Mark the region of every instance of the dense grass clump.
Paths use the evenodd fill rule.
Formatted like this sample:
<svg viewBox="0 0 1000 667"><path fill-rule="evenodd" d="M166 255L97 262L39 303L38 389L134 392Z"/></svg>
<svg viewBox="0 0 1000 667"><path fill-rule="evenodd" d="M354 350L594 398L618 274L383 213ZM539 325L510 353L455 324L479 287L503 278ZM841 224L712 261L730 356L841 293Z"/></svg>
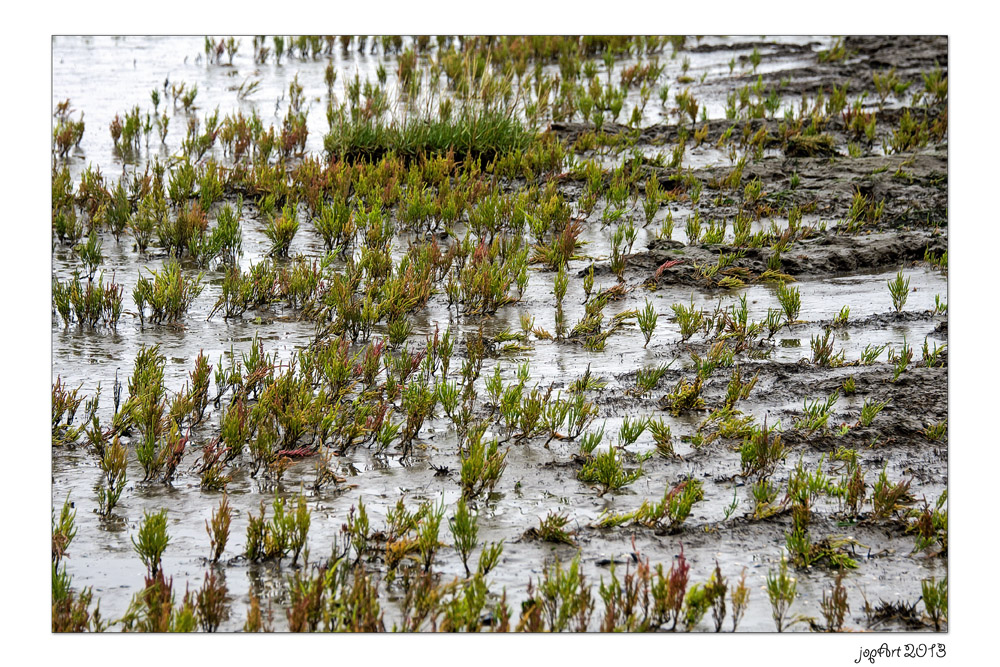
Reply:
<svg viewBox="0 0 1000 667"><path fill-rule="evenodd" d="M342 116L340 120L324 138L324 148L329 156L353 161L378 159L391 152L406 160L412 160L420 155L444 154L452 150L458 156L468 156L488 162L501 155L528 148L535 135L512 115L494 111L469 111L456 118L411 119L399 124L395 123L387 124L373 120L352 120Z"/></svg>

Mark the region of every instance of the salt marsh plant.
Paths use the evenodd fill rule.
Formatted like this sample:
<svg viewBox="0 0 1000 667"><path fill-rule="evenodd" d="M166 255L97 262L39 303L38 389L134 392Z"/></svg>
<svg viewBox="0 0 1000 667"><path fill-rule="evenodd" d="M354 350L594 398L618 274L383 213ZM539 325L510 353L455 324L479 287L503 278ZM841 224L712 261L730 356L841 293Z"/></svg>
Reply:
<svg viewBox="0 0 1000 667"><path fill-rule="evenodd" d="M477 517L470 510L463 496L458 502L455 513L449 520L449 525L453 538L454 547L461 557L467 577L471 576L468 561L471 554L478 544L478 532Z"/></svg>
<svg viewBox="0 0 1000 667"><path fill-rule="evenodd" d="M874 346L868 344L862 352L859 362L861 365L868 366L874 364L877 360L877 359L888 346L888 342L886 344Z"/></svg>
<svg viewBox="0 0 1000 667"><path fill-rule="evenodd" d="M694 302L692 297L690 305L685 307L683 304L674 304L670 307L674 313L675 318L680 328L682 341L686 341L701 328L705 320L703 311L695 308Z"/></svg>
<svg viewBox="0 0 1000 667"><path fill-rule="evenodd" d="M539 526L536 528L530 528L526 533L543 541L560 544L565 544L571 546L576 546L576 542L573 538L575 531L565 529L570 522L570 518L560 512L551 511L543 518L539 518Z"/></svg>
<svg viewBox="0 0 1000 667"><path fill-rule="evenodd" d="M420 555L424 572L430 572L434 557L441 545L438 539L441 521L444 515L444 507L443 503L436 509L428 503L423 512L423 517L417 528L416 547Z"/></svg>
<svg viewBox="0 0 1000 667"><path fill-rule="evenodd" d="M744 439L740 449L741 457L741 473L743 477L755 476L760 480L764 480L772 474L778 462L786 456L787 451L781 440L780 434L775 433L776 427L768 428L766 421L754 429L751 435Z"/></svg>
<svg viewBox="0 0 1000 667"><path fill-rule="evenodd" d="M847 325L849 316L850 310L849 306L844 305L842 308L834 319L833 326L839 327L843 327Z"/></svg>
<svg viewBox="0 0 1000 667"><path fill-rule="evenodd" d="M763 322L768 334L768 340L773 339L774 335L784 326L784 322L782 322L782 311L774 308L769 308L765 319Z"/></svg>
<svg viewBox="0 0 1000 667"><path fill-rule="evenodd" d="M672 438L671 427L660 418L656 419L650 418L647 423L656 447L661 456L668 458L672 457L674 453Z"/></svg>
<svg viewBox="0 0 1000 667"><path fill-rule="evenodd" d="M646 299L644 308L638 312L637 320L641 331L645 339L644 348L647 347L656 326L658 316L652 304Z"/></svg>
<svg viewBox="0 0 1000 667"><path fill-rule="evenodd" d="M247 618L243 626L243 632L249 633L256 632L273 632L273 610L269 605L266 613L261 609L260 598L254 594L252 587L249 593L249 600Z"/></svg>
<svg viewBox="0 0 1000 667"><path fill-rule="evenodd" d="M483 441L482 431L478 431L469 435L467 444L460 453L461 467L460 473L463 496L470 499L475 498L487 491L492 491L502 475L506 467L507 450L500 452L498 440L493 439L488 443Z"/></svg>
<svg viewBox="0 0 1000 667"><path fill-rule="evenodd" d="M251 263L246 273L241 272L240 268L234 265L226 267L220 295L209 315L209 319L220 311L226 319L242 316L248 310L267 306L279 299L278 271L272 260L266 260L255 264Z"/></svg>
<svg viewBox="0 0 1000 667"><path fill-rule="evenodd" d="M192 201L188 207L182 204L175 215L156 213L156 233L160 246L165 249L167 253L179 258L186 252L197 257L197 253L203 250L205 243L204 236L208 228L208 221L206 213L197 202Z"/></svg>
<svg viewBox="0 0 1000 667"><path fill-rule="evenodd" d="M119 621L123 632L194 632L198 626L198 614L195 595L187 591L179 605L175 604L175 598L172 587L173 580L166 578L161 570L154 575L146 575L144 588L135 594L125 614Z"/></svg>
<svg viewBox="0 0 1000 667"><path fill-rule="evenodd" d="M57 104L53 116L56 122L53 131L53 151L62 159L66 158L71 148L79 146L85 130L84 113L80 112L79 120L73 120L72 115L73 111L70 105L70 100L68 99L63 102Z"/></svg>
<svg viewBox="0 0 1000 667"><path fill-rule="evenodd" d="M821 367L835 368L843 365L845 352L835 353L833 345L831 328L826 328L822 337L818 335L813 335L810 340L812 351L812 362Z"/></svg>
<svg viewBox="0 0 1000 667"><path fill-rule="evenodd" d="M212 570L206 573L202 587L195 595L198 620L202 631L209 633L216 632L220 624L229 617L229 607L227 601L228 590L221 575Z"/></svg>
<svg viewBox="0 0 1000 667"><path fill-rule="evenodd" d="M52 515L52 537L51 550L53 565L57 568L63 557L68 556L68 549L75 536L77 531L75 524L76 511L67 497L61 508L58 520Z"/></svg>
<svg viewBox="0 0 1000 667"><path fill-rule="evenodd" d="M184 317L194 300L203 290L202 279L204 274L200 273L192 279L184 276L179 263L175 260L168 260L159 271L148 270L151 277L140 276L132 293L133 299L142 320L146 319L147 307L149 311L149 321L155 323L176 321Z"/></svg>
<svg viewBox="0 0 1000 667"><path fill-rule="evenodd" d="M580 439L580 451L583 456L589 458L601 443L603 439L605 431L605 424L601 425L600 429L583 434Z"/></svg>
<svg viewBox="0 0 1000 667"><path fill-rule="evenodd" d="M804 399L803 418L797 421L795 425L798 428L804 429L811 433L817 430L826 428L831 411L833 407L839 399L839 389L831 394L825 401L821 399L815 399L811 401Z"/></svg>
<svg viewBox="0 0 1000 667"><path fill-rule="evenodd" d="M926 426L924 432L925 437L932 441L936 441L947 434L947 420Z"/></svg>
<svg viewBox="0 0 1000 667"><path fill-rule="evenodd" d="M143 563L147 568L151 576L155 577L159 572L162 555L170 541L167 531L167 511L163 509L153 515L146 511L136 536L131 538L135 550L139 555Z"/></svg>
<svg viewBox="0 0 1000 667"><path fill-rule="evenodd" d="M75 272L72 279L64 282L54 279L52 287L53 308L67 325L74 321L83 326L95 327L101 323L112 328L116 327L123 311L123 287L115 282L113 277L108 285L104 284L104 275L100 276L96 283L91 279L83 286L79 274Z"/></svg>
<svg viewBox="0 0 1000 667"><path fill-rule="evenodd" d="M116 435L111 445L104 448L100 455L100 465L103 475L101 484L98 488L98 513L103 517L109 517L121 496L127 481L127 450Z"/></svg>
<svg viewBox="0 0 1000 667"><path fill-rule="evenodd" d="M271 243L270 255L280 257L287 257L293 239L299 228L297 212L294 204L286 204L282 209L281 214L276 217L271 216L263 232Z"/></svg>
<svg viewBox="0 0 1000 667"><path fill-rule="evenodd" d="M137 353L133 373L128 383L129 397L121 411L126 425L134 426L139 433L139 437L135 443L136 455L145 472L145 481L152 480L162 467L161 449L161 440L165 427L165 391L163 380L165 357L159 353L159 346L144 347Z"/></svg>
<svg viewBox="0 0 1000 667"><path fill-rule="evenodd" d="M711 608L716 616L716 631L718 632L724 619L726 586L715 579L714 574L707 582L695 584L688 590L684 603L684 619L685 631L689 632L696 628Z"/></svg>
<svg viewBox="0 0 1000 667"><path fill-rule="evenodd" d="M910 281L908 277L904 281L902 271L899 271L895 279L887 281L887 285L891 296L894 308L897 313L901 312L906 301L909 291L909 285Z"/></svg>
<svg viewBox="0 0 1000 667"><path fill-rule="evenodd" d="M901 480L894 484L889 481L887 474L887 463L883 468L873 486L871 499L872 511L870 517L871 521L885 520L912 502L912 497L909 491L912 480Z"/></svg>
<svg viewBox="0 0 1000 667"><path fill-rule="evenodd" d="M237 200L235 208L227 203L218 214L216 227L213 229L210 244L212 257L217 256L225 265L234 265L242 252L242 236L241 221L243 213L243 206L242 195Z"/></svg>
<svg viewBox="0 0 1000 667"><path fill-rule="evenodd" d="M843 573L839 571L832 588L824 590L821 605L821 610L826 624L825 628L829 632L841 632L845 617L850 610L847 595L847 590L843 583Z"/></svg>
<svg viewBox="0 0 1000 667"><path fill-rule="evenodd" d="M623 421L618 433L618 447L623 448L633 444L644 431L648 422L647 418L638 419L634 419L626 416Z"/></svg>
<svg viewBox="0 0 1000 667"><path fill-rule="evenodd" d="M690 410L700 410L705 408L705 402L701 394L703 378L699 375L693 383L681 378L670 393L664 395L661 399L661 403L665 408L670 410L671 414L676 417L682 412Z"/></svg>
<svg viewBox="0 0 1000 667"><path fill-rule="evenodd" d="M356 230L351 208L342 197L334 197L330 203L321 203L313 222L316 230L321 236L328 251L336 249L341 251L345 250L353 239Z"/></svg>
<svg viewBox="0 0 1000 667"><path fill-rule="evenodd" d="M672 487L667 487L661 500L655 504L645 500L637 510L623 514L607 514L598 521L597 525L604 527L620 526L629 523L643 526L670 533L678 532L685 521L690 515L693 505L704 498L703 486L701 480L687 479Z"/></svg>
<svg viewBox="0 0 1000 667"><path fill-rule="evenodd" d="M904 335L904 340L902 346L898 351L890 349L888 361L893 364L893 377L891 381L895 383L911 362L913 357L913 348L906 343Z"/></svg>
<svg viewBox="0 0 1000 667"><path fill-rule="evenodd" d="M88 236L86 243L79 244L73 248L85 269L88 280L92 280L97 270L103 262L102 243L96 231L92 230Z"/></svg>
<svg viewBox="0 0 1000 667"><path fill-rule="evenodd" d="M938 498L933 507L924 499L922 510L910 510L908 518L907 532L915 532L916 534L913 552L920 552L939 545L941 555L947 554L948 546L948 511L946 507L947 499L947 489Z"/></svg>
<svg viewBox="0 0 1000 667"><path fill-rule="evenodd" d="M658 366L645 367L636 371L636 384L635 393L641 396L646 394L653 390L669 369L670 364L662 364Z"/></svg>
<svg viewBox="0 0 1000 667"><path fill-rule="evenodd" d="M641 466L632 470L626 470L618 449L613 446L604 452L593 456L583 465L577 476L580 481L599 485L601 489L600 494L602 496L611 491L620 489L632 483L641 477L643 473Z"/></svg>
<svg viewBox="0 0 1000 667"><path fill-rule="evenodd" d="M933 349L929 348L926 336L922 348L922 361L923 365L929 368L940 366L943 362L940 357L942 352L947 348L947 344L943 344L939 347L935 342L933 345Z"/></svg>
<svg viewBox="0 0 1000 667"><path fill-rule="evenodd" d="M781 632L789 626L786 622L786 616L797 595L797 581L795 577L788 574L788 561L783 555L778 570L779 571L769 570L766 579L766 588L772 609L772 615L777 631Z"/></svg>
<svg viewBox="0 0 1000 667"><path fill-rule="evenodd" d="M688 245L692 245L697 244L701 236L702 229L700 216L696 213L687 218L685 226L685 232L687 236Z"/></svg>
<svg viewBox="0 0 1000 667"><path fill-rule="evenodd" d="M735 406L736 402L740 400L746 400L758 381L759 377L759 371L751 378L744 383L740 368L736 367L731 376L727 388L725 399L725 405L731 408Z"/></svg>
<svg viewBox="0 0 1000 667"><path fill-rule="evenodd" d="M232 512L227 495L224 494L217 510L213 510L211 522L206 521L206 530L210 539L210 559L211 563L217 563L221 557L228 541L232 516Z"/></svg>
<svg viewBox="0 0 1000 667"><path fill-rule="evenodd" d="M934 626L936 631L940 631L942 621L947 622L948 614L948 579L946 577L940 580L932 578L921 580L922 597L927 614Z"/></svg>
<svg viewBox="0 0 1000 667"><path fill-rule="evenodd" d="M859 421L860 426L869 427L874 419L889 402L889 398L881 402L871 399L866 399L862 409Z"/></svg>
<svg viewBox="0 0 1000 667"><path fill-rule="evenodd" d="M251 561L275 559L280 565L281 559L291 554L293 567L305 546L311 521L311 513L306 504L304 495L300 493L296 498L294 508L287 510L285 500L277 496L272 505L273 517L268 522L263 501L260 503L260 515L248 514L248 522L245 556Z"/></svg>
<svg viewBox="0 0 1000 667"><path fill-rule="evenodd" d="M136 212L129 219L129 228L135 242L135 249L145 254L155 231L163 229L163 221L168 215L166 202L161 193L154 191L143 196L139 202Z"/></svg>
<svg viewBox="0 0 1000 667"><path fill-rule="evenodd" d="M801 301L799 291L797 287L789 287L784 283L779 283L777 290L777 294L779 302L786 316L786 323L790 324L797 321L801 307Z"/></svg>
<svg viewBox="0 0 1000 667"><path fill-rule="evenodd" d="M400 123L376 124L368 120L350 118L346 113L336 113L329 133L324 136L324 148L329 156L352 160L375 159L392 152L406 160L411 160L422 154L446 153L451 148L459 155L468 155L489 162L498 156L525 149L535 135L511 113L469 105L446 117L419 118L415 115Z"/></svg>
<svg viewBox="0 0 1000 667"><path fill-rule="evenodd" d="M52 632L102 632L107 629L107 624L102 621L99 608L99 599L92 610L91 605L94 600L93 591L90 587L78 592L72 589L72 578L66 571L64 566L60 571L53 562L52 569Z"/></svg>
<svg viewBox="0 0 1000 667"><path fill-rule="evenodd" d="M528 591L529 598L523 605L518 630L561 632L568 630L579 632L586 631L594 606L591 589L580 567L579 553L565 570L557 558L553 566L545 568L541 581L537 582L537 589L534 582L529 582Z"/></svg>
<svg viewBox="0 0 1000 667"><path fill-rule="evenodd" d="M52 515L52 547L51 576L52 632L83 632L87 631L102 632L108 625L102 622L98 602L91 610L91 605L94 600L92 589L88 588L78 592L72 589L72 578L67 572L65 564L60 568L61 559L68 556L68 548L76 534L75 520L76 514L68 497L62 506L58 520Z"/></svg>

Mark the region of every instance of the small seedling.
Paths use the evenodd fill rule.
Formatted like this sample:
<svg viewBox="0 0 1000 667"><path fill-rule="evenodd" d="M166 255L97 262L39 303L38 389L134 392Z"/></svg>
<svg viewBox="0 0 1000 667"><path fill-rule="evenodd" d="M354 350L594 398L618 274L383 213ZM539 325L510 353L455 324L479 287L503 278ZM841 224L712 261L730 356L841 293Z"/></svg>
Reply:
<svg viewBox="0 0 1000 667"><path fill-rule="evenodd" d="M935 315L948 313L947 312L948 307L947 303L942 301L939 295L935 295L935 306L933 312Z"/></svg>
<svg viewBox="0 0 1000 667"><path fill-rule="evenodd" d="M645 343L644 348L648 346L652 335L655 329L658 317L652 304L647 299L645 302L645 307L639 311L637 321L645 339Z"/></svg>
<svg viewBox="0 0 1000 667"><path fill-rule="evenodd" d="M913 349L906 343L905 336L902 346L898 352L894 350L890 350L889 355L889 361L894 365L892 382L895 383L908 366L912 360L913 354Z"/></svg>
<svg viewBox="0 0 1000 667"><path fill-rule="evenodd" d="M728 520L734 513L738 509L740 502L738 497L737 490L734 488L733 498L730 504L724 508L724 520Z"/></svg>
<svg viewBox="0 0 1000 667"><path fill-rule="evenodd" d="M943 344L939 347L935 342L933 345L933 349L929 349L926 336L922 348L922 362L926 367L931 368L939 366L943 363L940 357L941 353L947 348L947 344Z"/></svg>
<svg viewBox="0 0 1000 667"><path fill-rule="evenodd" d="M909 285L910 281L908 277L904 281L902 271L899 271L895 279L887 281L887 285L891 296L894 308L897 313L901 312L906 302L909 291Z"/></svg>
<svg viewBox="0 0 1000 667"><path fill-rule="evenodd" d="M850 310L849 306L844 305L834 320L834 326L842 327L847 325L848 321Z"/></svg>
<svg viewBox="0 0 1000 667"><path fill-rule="evenodd" d="M937 441L947 433L947 420L929 425L925 428L924 433L925 437L932 441Z"/></svg>
<svg viewBox="0 0 1000 667"><path fill-rule="evenodd" d="M883 408L889 403L889 399L880 402L870 399L866 399L861 412L859 423L861 426L868 427Z"/></svg>
<svg viewBox="0 0 1000 667"><path fill-rule="evenodd" d="M799 291L797 287L793 287L789 288L785 283L779 283L777 290L777 295L781 306L786 316L786 323L790 324L796 321L799 315L801 307L801 301Z"/></svg>
<svg viewBox="0 0 1000 667"><path fill-rule="evenodd" d="M888 346L888 343L876 346L866 345L865 349L863 350L859 361L861 365L868 366L874 364L882 353Z"/></svg>
<svg viewBox="0 0 1000 667"><path fill-rule="evenodd" d="M839 398L839 390L833 393L824 401L820 399L815 399L811 401L804 399L804 417L796 423L796 428L802 428L811 433L820 429L825 429L832 409Z"/></svg>

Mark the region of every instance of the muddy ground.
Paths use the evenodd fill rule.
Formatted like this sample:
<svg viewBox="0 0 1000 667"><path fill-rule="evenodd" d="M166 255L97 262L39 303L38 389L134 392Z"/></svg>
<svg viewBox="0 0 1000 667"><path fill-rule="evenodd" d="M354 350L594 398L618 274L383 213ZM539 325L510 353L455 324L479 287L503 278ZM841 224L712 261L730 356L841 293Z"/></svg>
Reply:
<svg viewBox="0 0 1000 667"><path fill-rule="evenodd" d="M841 538L854 567L843 571L850 609L843 626L850 629L933 630L920 600L921 580L948 576L947 546L915 550L914 511L935 503L948 487L948 434L928 435L928 427L948 422L948 348L927 368L920 349L948 344L947 314L935 310L935 297L947 303L947 270L925 260L948 251L948 138L915 151L886 155L880 147L907 105L898 99L876 109L879 136L851 158L843 120L834 116L825 130L834 138L827 154L801 157L771 146L746 163L741 184L760 179L763 212L753 231L787 223L787 207L799 206L810 231L781 254L780 273L801 292L801 313L771 337L765 332L735 356L734 366L759 381L737 409L776 429L787 449L769 479L778 491L766 516L756 515L751 488L758 477L743 474L740 436L728 437L705 419L724 403L733 367L718 367L703 381L703 407L672 414L669 395L680 381L695 379L694 359L707 357L718 336L701 330L683 339L671 305L689 303L711 315L746 302L750 320L761 320L779 306L776 281L765 279L771 248L745 248L727 269L708 279L701 270L737 250L729 230L722 244L687 243L684 221L697 209L703 221L732 219L746 201L742 192L714 186L734 168L716 144L726 130L778 133L778 119L727 120L722 112L728 91L758 79L750 71L727 73L729 59L745 64L755 47L764 55L759 70L764 83L783 82L782 95L791 104L822 87L848 85L850 100L864 91L875 96L871 73L893 67L917 89L921 74L939 65L947 74L947 40L943 38L849 37L845 60L818 63L818 53L837 44L832 38L691 40L677 57L690 56L694 75L710 74L692 88L710 111L704 143L689 150L683 166L705 186L694 206L680 176L651 159L643 168L677 196L644 228L640 204L630 212L640 232L626 264L621 298L608 302L607 316L652 303L660 319L648 347L634 321L611 335L600 352L573 341L532 338L516 352L497 351L486 359L477 390L497 367L509 383L521 362L530 362L530 386L564 392L587 371L605 385L585 392L598 409L592 430L605 423L605 447L627 418L660 418L672 428L674 456L660 456L648 430L624 450L628 468L641 465L644 475L621 490L602 494L577 478L582 466L578 440L537 438L510 444L506 470L493 492L477 500L481 542L504 542L503 556L489 578L492 592L503 591L516 619L529 588L556 559L566 564L578 554L584 572L594 586L640 556L669 568L681 550L691 567L691 583L707 581L716 564L732 584L745 569L750 601L739 631L775 630L764 582L781 560L794 517L785 489L797 466L825 472L834 483L847 471L843 452L852 450L867 483L866 502L854 516L829 492L813 498L809 531L813 541ZM52 499L56 511L68 496L77 510L78 531L66 563L75 588L91 587L106 620L122 616L147 573L131 546L144 512L167 508L171 541L162 561L176 592L198 588L211 567L226 580L231 610L220 630L242 629L252 593L273 609L276 629L287 628L289 563L251 563L243 556L249 514L278 495L294 498L303 488L312 514L307 571L343 543L347 514L363 500L376 531L399 497L409 505L443 501L450 517L460 496L458 434L443 413L425 423L410 457L355 448L335 460L341 483L314 492L317 455L296 458L276 487L253 477L247 465L233 464L227 492L234 511L230 542L220 565L209 565L205 526L222 493L202 490L195 461L219 430L219 408L211 406L172 484L136 484L143 471L130 459L128 485L111 519L97 516L96 487L102 475L96 457L84 446L52 448ZM207 319L221 288L222 272L209 271L206 287L182 325L149 325L128 314L114 332L67 327L53 314L51 375L89 395L102 385L102 420L111 418L111 383L130 374L139 346L159 344L167 359L164 384L173 392L181 390L200 350L214 363L249 350L255 339L284 361L316 338L318 328L289 309L269 308L233 320ZM547 331L556 331L551 272L534 266L522 299L487 318L465 318L449 307L442 288L413 319L412 343L450 325L459 335L451 373L456 374L468 341L481 327L487 336L518 329L523 314ZM60 39L55 40L54 100L71 96L107 143L102 118L115 114L117 102L66 90L63 56L97 82L102 65L127 56L136 44ZM619 284L609 264L611 228L601 225L601 202L585 221L583 257L572 260L564 309L570 326L584 316L582 279L593 265L596 290ZM704 496L681 526L667 530L640 526L596 527L605 512L627 512L689 478L702 481ZM192 64L201 47L197 40L171 47L156 39L149 47L157 59L136 63L149 79L162 80L164 68L200 85L207 100L231 100L213 68ZM821 600L839 572L826 561L797 567L796 631L822 626ZM140 266L157 268L164 256L144 257L107 237L104 270L114 271L130 295ZM630 149L650 158L678 141L678 124L647 112ZM873 486L883 469L890 483L910 483L900 506L881 519L872 515ZM575 546L532 539L528 531L553 511L569 516ZM75 175L94 160L110 175L122 171L120 163L91 136L69 163ZM248 203L244 227L242 267L266 253L262 222ZM805 403L839 392L825 427L811 431L799 425ZM858 233L842 233L857 194L885 208ZM464 575L460 556L448 545L436 557L435 570L442 581ZM264 69L260 107L270 107L291 74ZM292 253L319 258L323 246L307 222L293 242ZM810 342L829 331L841 363L817 365ZM903 312L895 312L886 283L900 271L911 281ZM53 276L64 280L80 265L69 248L54 247ZM559 122L549 130L569 147L589 128L580 122ZM400 591L386 584L381 598L388 628L399 615ZM635 390L639 368L670 364L653 389ZM375 60L355 53L336 55L337 67L372 71ZM578 203L584 186L567 171L558 185L567 202ZM888 401L870 425L859 424L865 401ZM911 363L898 375L890 358L907 345L915 351ZM322 90L322 67L302 65L301 79ZM668 210L676 222L672 238L656 238L656 230ZM859 361L867 347L887 346L866 366ZM147 96L141 82L119 94L130 99ZM387 565L374 559L367 565L378 578L387 576ZM737 288L718 284L725 274L741 279ZM846 322L836 320L843 305L851 309ZM710 613L696 629L713 630ZM609 122L609 135L628 130Z"/></svg>

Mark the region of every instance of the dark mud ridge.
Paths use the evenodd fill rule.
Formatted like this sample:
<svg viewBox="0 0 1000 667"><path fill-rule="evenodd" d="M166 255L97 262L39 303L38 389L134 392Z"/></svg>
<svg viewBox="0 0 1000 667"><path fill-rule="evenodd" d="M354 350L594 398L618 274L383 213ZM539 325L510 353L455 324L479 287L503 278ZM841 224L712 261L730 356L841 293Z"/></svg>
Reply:
<svg viewBox="0 0 1000 667"><path fill-rule="evenodd" d="M923 260L927 252L939 255L947 250L947 240L939 234L915 232L874 233L861 236L847 236L829 232L810 236L798 242L786 253L781 253L779 273L801 279L883 271ZM686 245L676 241L655 239L649 243L649 251L629 256L628 263L633 271L647 274L646 283L655 286L677 284L710 287L719 285L718 280L705 279L703 269L717 263L721 255L736 254L736 259L718 274L740 276L749 282L768 272L768 260L775 251L761 248L739 248L727 245ZM595 265L595 272L605 276L611 273L607 263Z"/></svg>

